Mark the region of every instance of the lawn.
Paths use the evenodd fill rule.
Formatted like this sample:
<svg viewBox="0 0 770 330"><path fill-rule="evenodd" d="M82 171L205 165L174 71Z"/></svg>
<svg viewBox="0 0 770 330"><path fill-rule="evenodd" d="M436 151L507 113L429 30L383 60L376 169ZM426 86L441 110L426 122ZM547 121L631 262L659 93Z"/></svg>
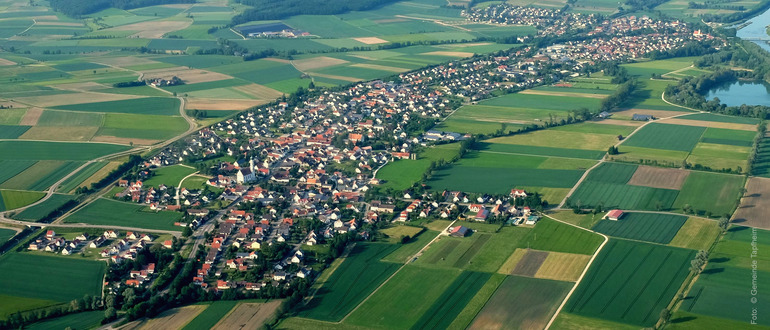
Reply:
<svg viewBox="0 0 770 330"><path fill-rule="evenodd" d="M199 314L182 329L187 330L206 330L210 329L215 325L237 305L239 301L232 301L222 300L213 302L202 312Z"/></svg>
<svg viewBox="0 0 770 330"><path fill-rule="evenodd" d="M183 217L181 213L168 211L144 211L146 206L139 204L135 204L117 201L101 198L74 213L65 219L65 223L84 223L96 225L105 225L135 227L151 229L170 230L180 230L173 224Z"/></svg>
<svg viewBox="0 0 770 330"><path fill-rule="evenodd" d="M9 253L0 260L0 280L4 284L0 289L0 295L5 295L65 302L82 298L84 294L95 295L101 295L102 277L106 270L106 263L99 261L20 253Z"/></svg>
<svg viewBox="0 0 770 330"><path fill-rule="evenodd" d="M687 220L686 216L673 215L667 214L639 213L626 213L620 220L600 220L592 229L596 231L611 236L664 244L670 243L677 233Z"/></svg>
<svg viewBox="0 0 770 330"><path fill-rule="evenodd" d="M37 221L45 217L53 211L62 206L69 201L74 199L73 195L54 194L47 200L35 206L28 208L14 216L14 218L24 220Z"/></svg>
<svg viewBox="0 0 770 330"><path fill-rule="evenodd" d="M691 151L699 141L706 128L701 127L667 124L651 123L646 126L624 141L622 146L628 146L669 150L684 151Z"/></svg>
<svg viewBox="0 0 770 330"><path fill-rule="evenodd" d="M615 239L609 241L600 253L583 280L565 306L563 311L589 317L594 317L644 327L652 326L658 321L660 311L669 304L689 272L690 263L696 251Z"/></svg>
<svg viewBox="0 0 770 330"><path fill-rule="evenodd" d="M529 233L525 238L520 241L519 247L547 251L592 255L599 246L603 241L602 237L594 233L567 225L548 218L542 218Z"/></svg>
<svg viewBox="0 0 770 330"><path fill-rule="evenodd" d="M53 109L68 110L103 113L122 113L139 114L162 115L179 115L180 100L173 98L148 97L146 98L139 98L124 100L66 105L53 107Z"/></svg>
<svg viewBox="0 0 770 330"><path fill-rule="evenodd" d="M463 271L449 268L425 268L417 266L407 265L348 317L346 322L355 325L373 328L396 329L402 329L409 328L417 323L430 310L440 311L434 305L451 286ZM468 292L451 298L459 303L467 300Z"/></svg>
<svg viewBox="0 0 770 330"><path fill-rule="evenodd" d="M90 143L50 142L28 141L0 141L0 159L9 160L88 160L109 154L125 151L130 147L108 144Z"/></svg>
<svg viewBox="0 0 770 330"><path fill-rule="evenodd" d="M571 287L573 283L516 276L508 276L498 288L476 317L470 327L472 329L527 329L544 328Z"/></svg>
<svg viewBox="0 0 770 330"><path fill-rule="evenodd" d="M300 316L327 321L338 321L345 316L392 274L397 270L400 264L378 261L395 250L400 245L377 243L357 243L342 263L323 284L304 310L299 313Z"/></svg>
<svg viewBox="0 0 770 330"><path fill-rule="evenodd" d="M738 204L741 194L740 190L744 185L745 180L744 176L692 171L686 180L676 200L673 205L676 208L682 208L686 205L691 206L693 210L706 212L710 212L715 216L721 216L725 214L732 214Z"/></svg>
<svg viewBox="0 0 770 330"><path fill-rule="evenodd" d="M153 171L154 175L149 179L146 180L142 183L146 186L158 187L161 184L171 187L177 187L182 179L187 176L196 172L196 170L187 166L177 165L162 167Z"/></svg>

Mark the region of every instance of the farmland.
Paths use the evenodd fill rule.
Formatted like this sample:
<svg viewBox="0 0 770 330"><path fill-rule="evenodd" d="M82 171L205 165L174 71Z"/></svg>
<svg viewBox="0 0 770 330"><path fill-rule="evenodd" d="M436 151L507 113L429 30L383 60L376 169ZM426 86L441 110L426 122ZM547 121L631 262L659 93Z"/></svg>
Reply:
<svg viewBox="0 0 770 330"><path fill-rule="evenodd" d="M11 229L1 228L0 229L0 244L4 243L16 235L16 231Z"/></svg>
<svg viewBox="0 0 770 330"><path fill-rule="evenodd" d="M179 100L171 98L151 98L140 98L128 100L100 102L57 106L53 109L93 112L124 113L160 115L174 115L178 114L180 104Z"/></svg>
<svg viewBox="0 0 770 330"><path fill-rule="evenodd" d="M759 228L770 229L770 222L765 215L770 211L770 201L763 197L770 195L770 179L766 178L753 177L749 179L748 183L746 187L747 190L742 199L732 219L736 223L742 225L746 225Z"/></svg>
<svg viewBox="0 0 770 330"><path fill-rule="evenodd" d="M397 245L383 244L356 244L345 260L322 285L320 289L307 306L306 311L301 312L300 316L328 321L337 321L347 314L399 267L400 264L378 261L399 247Z"/></svg>
<svg viewBox="0 0 770 330"><path fill-rule="evenodd" d="M174 222L178 221L182 215L181 213L166 211L145 211L146 206L139 204L134 204L110 200L101 198L74 213L65 219L65 223L86 223L96 225L107 225L137 227L152 229L175 230Z"/></svg>
<svg viewBox="0 0 770 330"><path fill-rule="evenodd" d="M24 220L38 221L66 203L74 199L73 195L57 194L51 195L51 197L37 205L28 208L14 216L14 218Z"/></svg>
<svg viewBox="0 0 770 330"><path fill-rule="evenodd" d="M453 282L413 326L415 328L426 328L439 329L448 327L453 322L454 318L468 303L480 289L484 286L491 276L491 274L487 273L463 271Z"/></svg>
<svg viewBox="0 0 770 330"><path fill-rule="evenodd" d="M746 227L732 227L724 238L718 243L710 256L709 262L688 294L689 299L682 303L681 310L687 312L710 317L730 319L748 323L747 319L741 316L741 310L767 308L769 298L767 292L756 291L756 304L740 293L752 291L751 281L740 281L744 278L770 276L770 269L765 265L770 258L760 254L753 256L746 252L755 248L759 250L768 247L767 243L770 235L767 231L754 229ZM770 326L769 321L762 319L757 319L758 323L765 326ZM682 325L688 325L686 320Z"/></svg>
<svg viewBox="0 0 770 330"><path fill-rule="evenodd" d="M2 190L0 192L5 210L11 210L19 208L33 203L41 199L45 194L43 193L26 191L22 191Z"/></svg>
<svg viewBox="0 0 770 330"><path fill-rule="evenodd" d="M571 287L573 283L514 276L508 276L489 300L470 325L469 329L492 329L531 328L541 328L545 326L552 315ZM519 306L516 308L509 308L512 306Z"/></svg>
<svg viewBox="0 0 770 330"><path fill-rule="evenodd" d="M691 126L675 125L652 123L643 128L631 137L623 142L623 146L628 146L668 150L685 151L691 151L700 139L704 132L705 128Z"/></svg>
<svg viewBox="0 0 770 330"><path fill-rule="evenodd" d="M276 313L281 305L282 300L272 300L268 302L240 302L227 316L220 320L212 329L222 330L233 329L238 327L242 327L246 324L251 325L252 329L260 328L270 321L270 319L276 316Z"/></svg>
<svg viewBox="0 0 770 330"><path fill-rule="evenodd" d="M591 207L602 204L605 208L615 208L645 210L670 209L679 192L675 190L639 186L625 185L635 172L637 167L633 165L610 163L604 163L593 170L570 198L570 204Z"/></svg>
<svg viewBox="0 0 770 330"><path fill-rule="evenodd" d="M114 153L125 151L129 149L129 147L109 144L87 143L44 142L30 141L0 141L0 158L4 160L87 160Z"/></svg>
<svg viewBox="0 0 770 330"><path fill-rule="evenodd" d="M215 325L237 305L238 301L216 301L207 306L206 309L201 312L184 327L181 329L190 330L203 330L210 329Z"/></svg>
<svg viewBox="0 0 770 330"><path fill-rule="evenodd" d="M602 220L592 228L595 231L611 236L664 244L670 243L677 233L687 220L686 216L646 213L628 213L618 220Z"/></svg>
<svg viewBox="0 0 770 330"><path fill-rule="evenodd" d="M179 165L173 165L175 166L163 167L153 171L154 175L149 179L144 181L143 184L147 186L156 187L164 183L167 186L176 187L182 179L188 175L197 172L193 169L185 166Z"/></svg>
<svg viewBox="0 0 770 330"><path fill-rule="evenodd" d="M418 160L399 160L388 164L382 168L377 173L377 178L385 181L382 186L384 188L390 188L398 190L402 190L407 188L420 179L430 166L431 162L443 159L448 162L457 155L459 150L459 144L449 144L447 145L441 145L426 149L418 154Z"/></svg>
<svg viewBox="0 0 770 330"><path fill-rule="evenodd" d="M692 172L685 182L673 206L679 208L689 205L695 210L702 212L709 212L716 216L720 216L726 214L732 214L738 203L738 199L741 195L740 190L743 186L745 181L744 177L735 175L722 174L702 172Z"/></svg>
<svg viewBox="0 0 770 330"><path fill-rule="evenodd" d="M82 312L59 317L32 324L24 328L29 329L38 330L55 329L64 329L68 328L77 329L88 329L99 325L104 316L104 312L96 310L96 311Z"/></svg>
<svg viewBox="0 0 770 330"><path fill-rule="evenodd" d="M70 300L82 298L83 294L96 295L100 294L102 277L106 269L105 263L96 261L16 253L10 253L0 258L0 278L4 284L0 289L0 295L11 296L52 302L53 304L69 302ZM10 312L7 308L24 308L24 306L3 306L3 314Z"/></svg>
<svg viewBox="0 0 770 330"><path fill-rule="evenodd" d="M542 218L532 231L521 242L519 247L539 250L592 255L604 239L600 236L588 231L583 230L546 218Z"/></svg>
<svg viewBox="0 0 770 330"><path fill-rule="evenodd" d="M584 316L593 317L645 327L654 325L658 318L658 313L669 303L689 272L689 263L695 251L620 240L610 240L601 252L581 283L565 307L564 311Z"/></svg>

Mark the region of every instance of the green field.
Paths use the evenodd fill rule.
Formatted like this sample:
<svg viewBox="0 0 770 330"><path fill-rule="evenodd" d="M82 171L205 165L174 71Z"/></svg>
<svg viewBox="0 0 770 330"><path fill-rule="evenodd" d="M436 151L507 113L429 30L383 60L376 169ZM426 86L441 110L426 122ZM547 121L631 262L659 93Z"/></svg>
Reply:
<svg viewBox="0 0 770 330"><path fill-rule="evenodd" d="M105 115L104 125L98 130L98 135L104 135L131 138L156 139L158 140L170 138L188 129L189 125L182 117L178 116L144 115L130 114L109 113Z"/></svg>
<svg viewBox="0 0 770 330"><path fill-rule="evenodd" d="M0 141L0 159L5 160L88 160L109 154L125 151L129 149L129 147L118 145L94 143L45 142L31 141Z"/></svg>
<svg viewBox="0 0 770 330"><path fill-rule="evenodd" d="M673 205L676 208L681 208L689 204L693 210L710 212L716 216L721 216L725 214L732 214L738 204L738 201L741 195L740 189L744 186L745 179L743 176L693 171L690 173Z"/></svg>
<svg viewBox="0 0 770 330"><path fill-rule="evenodd" d="M706 129L701 127L653 123L651 123L635 133L635 134L623 142L621 147L626 146L682 151L691 151L698 142Z"/></svg>
<svg viewBox="0 0 770 330"><path fill-rule="evenodd" d="M743 124L754 125L759 124L759 120L755 118L744 117L730 116L718 114L710 113L698 113L677 118L681 119L693 120L706 121Z"/></svg>
<svg viewBox="0 0 770 330"><path fill-rule="evenodd" d="M11 229L1 228L0 229L0 244L3 244L14 236L16 235L16 231Z"/></svg>
<svg viewBox="0 0 770 330"><path fill-rule="evenodd" d="M66 105L53 107L53 109L105 113L120 113L139 114L162 115L179 115L180 100L173 98L147 97L149 98L139 98L126 100L101 102Z"/></svg>
<svg viewBox="0 0 770 330"><path fill-rule="evenodd" d="M43 202L39 204L26 209L23 211L15 215L14 218L24 220L37 221L45 217L53 211L58 208L62 206L66 203L75 198L71 195L57 194L53 194L50 198Z"/></svg>
<svg viewBox="0 0 770 330"><path fill-rule="evenodd" d="M238 301L232 301L222 300L213 302L192 320L182 329L187 330L206 330L210 329L219 322L219 320L229 313L238 303Z"/></svg>
<svg viewBox="0 0 770 330"><path fill-rule="evenodd" d="M770 257L760 252L764 249L770 248L770 231L734 226L728 231L727 235L718 242L710 257L709 262L688 294L688 299L684 301L680 310L712 317L719 317L743 322L747 328L752 308L763 310L770 307L770 294L763 290L757 290L756 295L752 295L752 279L755 275L757 280L770 276ZM756 321L761 325L770 326L770 322L760 317ZM754 305L751 300L753 296L757 298ZM758 252L752 256L752 251Z"/></svg>
<svg viewBox="0 0 770 330"><path fill-rule="evenodd" d="M674 190L630 185L626 184L636 170L637 166L617 163L604 163L591 171L588 176L569 199L570 205L578 205L582 208L591 208L601 204L605 209L616 208L638 210L670 210L680 191Z"/></svg>
<svg viewBox="0 0 770 330"><path fill-rule="evenodd" d="M468 192L473 192L499 194L505 194L515 187L524 187L570 188L579 180L584 171L580 170L525 168L513 169L499 162L499 167L488 167L466 166L457 163L436 171L428 183L432 190L436 191L447 190L458 190Z"/></svg>
<svg viewBox="0 0 770 330"><path fill-rule="evenodd" d="M559 304L566 296L573 284L569 282L565 282L516 276L507 276L476 317L470 327L472 329L529 329L544 328L557 308Z"/></svg>
<svg viewBox="0 0 770 330"><path fill-rule="evenodd" d="M563 148L545 147L526 145L520 145L501 143L495 143L481 142L476 147L478 150L485 151L502 153L536 155L584 159L601 159L607 151L570 149Z"/></svg>
<svg viewBox="0 0 770 330"><path fill-rule="evenodd" d="M102 114L94 113L87 113L63 111L59 111L45 110L41 115L37 123L38 126L87 126L98 127L102 125L104 119Z"/></svg>
<svg viewBox="0 0 770 330"><path fill-rule="evenodd" d="M399 264L378 261L396 249L398 245L375 243L358 243L339 267L333 272L306 307L304 311L300 312L300 316L327 321L338 321L346 315L386 279L398 269Z"/></svg>
<svg viewBox="0 0 770 330"><path fill-rule="evenodd" d="M429 230L424 230L416 236L413 236L409 243L401 245L394 251L381 259L381 261L399 263L405 263L429 242L439 234L439 231Z"/></svg>
<svg viewBox="0 0 770 330"><path fill-rule="evenodd" d="M151 229L172 230L177 230L181 227L174 226L174 222L181 220L182 214L177 212L165 211L156 212L152 211L144 211L146 206L139 204L135 204L117 201L101 198L74 213L65 219L65 223L84 223L96 225L106 225L136 227Z"/></svg>
<svg viewBox="0 0 770 330"><path fill-rule="evenodd" d="M459 148L459 143L451 144L441 145L426 149L419 153L418 160L399 160L389 163L377 172L377 178L386 181L380 186L386 189L389 188L396 190L404 190L421 179L422 175L430 166L431 162L443 159L448 162L458 154Z"/></svg>
<svg viewBox="0 0 770 330"><path fill-rule="evenodd" d="M525 238L521 240L519 247L539 250L592 255L599 246L603 241L602 237L594 233L567 225L548 218L542 218L535 226L535 227Z"/></svg>
<svg viewBox="0 0 770 330"><path fill-rule="evenodd" d="M77 188L82 183L108 164L108 162L95 162L90 164L63 182L59 187L57 191L65 192L69 192Z"/></svg>
<svg viewBox="0 0 770 330"><path fill-rule="evenodd" d="M445 291L449 289L462 272L456 269L446 268L425 268L411 265L407 265L348 317L346 323L369 328L402 329L411 327L419 321L430 309L440 313L440 306L434 307L434 303L440 298ZM467 301L469 293L448 298L459 302Z"/></svg>
<svg viewBox="0 0 770 330"><path fill-rule="evenodd" d="M26 126L4 125L0 125L0 139L15 139L24 134L28 130L29 130L31 126Z"/></svg>
<svg viewBox="0 0 770 330"><path fill-rule="evenodd" d="M657 322L661 310L668 305L689 272L689 265L696 252L689 250L614 239L608 242L588 271L584 279L565 306L564 311L584 316L593 317L645 327L650 327Z"/></svg>
<svg viewBox="0 0 770 330"><path fill-rule="evenodd" d="M102 277L106 270L106 266L103 262L90 260L65 258L54 256L47 256L31 254L9 253L0 260L0 281L5 284L0 288L0 295L4 295L60 302L68 302L74 299L82 298L84 294L97 295L101 294Z"/></svg>
<svg viewBox="0 0 770 330"><path fill-rule="evenodd" d="M161 184L171 187L177 187L182 179L187 176L196 172L195 169L180 165L174 165L160 168L153 171L154 175L149 179L142 183L146 186L158 187Z"/></svg>
<svg viewBox="0 0 770 330"><path fill-rule="evenodd" d="M2 196L3 206L4 204L4 210L11 210L19 208L33 203L41 199L45 194L40 192L24 191L2 190L0 192L0 196Z"/></svg>
<svg viewBox="0 0 770 330"><path fill-rule="evenodd" d="M37 162L33 160L0 160L0 166L3 170L0 173L0 184L1 184L10 179L34 165Z"/></svg>
<svg viewBox="0 0 770 330"><path fill-rule="evenodd" d="M677 233L687 220L687 216L683 216L664 214L640 213L627 213L620 219L616 221L610 220L600 220L592 229L596 231L611 236L664 244L670 243Z"/></svg>
<svg viewBox="0 0 770 330"><path fill-rule="evenodd" d="M445 329L452 323L455 318L466 306L470 301L488 281L492 274L488 273L463 271L455 280L412 327L416 329Z"/></svg>
<svg viewBox="0 0 770 330"><path fill-rule="evenodd" d="M44 321L35 323L25 327L25 329L37 330L64 329L90 329L99 326L104 318L104 312L99 310L95 311L81 312L46 320Z"/></svg>

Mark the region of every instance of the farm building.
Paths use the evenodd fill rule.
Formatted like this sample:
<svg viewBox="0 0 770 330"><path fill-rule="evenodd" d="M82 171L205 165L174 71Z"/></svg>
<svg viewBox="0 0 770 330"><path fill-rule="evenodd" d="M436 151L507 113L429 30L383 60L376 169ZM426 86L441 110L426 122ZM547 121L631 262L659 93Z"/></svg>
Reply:
<svg viewBox="0 0 770 330"><path fill-rule="evenodd" d="M624 212L621 210L614 209L616 210L612 210L607 213L604 218L611 220L617 221L618 220L624 215Z"/></svg>
<svg viewBox="0 0 770 330"><path fill-rule="evenodd" d="M469 228L462 226L456 226L458 227L453 227L449 228L449 235L453 237L464 237L468 234Z"/></svg>
<svg viewBox="0 0 770 330"><path fill-rule="evenodd" d="M647 121L652 120L655 118L651 115L637 114L635 114L632 116L632 120L637 121Z"/></svg>

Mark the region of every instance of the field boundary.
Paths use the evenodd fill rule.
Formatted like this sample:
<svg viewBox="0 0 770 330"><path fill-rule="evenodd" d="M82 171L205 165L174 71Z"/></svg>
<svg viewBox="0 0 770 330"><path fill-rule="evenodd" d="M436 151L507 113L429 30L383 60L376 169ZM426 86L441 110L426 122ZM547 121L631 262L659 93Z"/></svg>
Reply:
<svg viewBox="0 0 770 330"><path fill-rule="evenodd" d="M560 220L546 214L542 215L558 222L565 224L587 231L600 235L604 238L604 240L594 253L584 269L580 276L557 309L547 324L544 329L548 330L555 320L572 295L576 290L588 271L590 267L593 263L606 244L609 240L609 237L603 234Z"/></svg>

